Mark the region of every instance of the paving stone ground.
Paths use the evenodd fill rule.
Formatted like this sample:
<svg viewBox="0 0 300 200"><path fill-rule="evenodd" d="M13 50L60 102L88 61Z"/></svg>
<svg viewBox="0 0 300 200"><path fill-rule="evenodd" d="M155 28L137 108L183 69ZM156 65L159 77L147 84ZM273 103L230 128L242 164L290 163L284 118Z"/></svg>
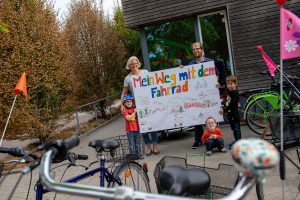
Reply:
<svg viewBox="0 0 300 200"><path fill-rule="evenodd" d="M153 177L153 171L157 162L164 156L172 156L185 157L185 154L189 152L196 153L204 153L204 146L200 146L200 148L193 150L191 146L193 142L193 132L188 132L184 133L175 133L159 143L161 153L158 155L151 155L140 162L147 162L149 171L148 174L150 178L151 190L155 193L157 192L154 178ZM89 159L86 161L81 161L82 164L87 165L96 159L94 150L87 145L89 141L97 139L102 139L123 134L125 134L124 128L125 126L122 116L118 118L106 125L92 132L81 137L80 145L72 150L75 152L89 155ZM285 183L285 200L291 200L300 199L299 192L297 188L299 183L299 175L296 169L287 162L286 164L287 172L287 180ZM279 170L275 169L267 179L266 187L265 191L269 194L268 199L281 199L281 183L279 177ZM208 167L212 167L216 168L220 163L233 164L229 153L223 153L215 152L211 157L206 157L205 164ZM9 175L0 188L0 199L7 199L10 192L15 184L19 174L12 175ZM30 175L26 175L22 179L17 189L12 198L18 200L24 200L26 197L30 181ZM226 146L233 141L233 137L229 125L221 125L221 129L223 133ZM34 185L38 179L38 169L32 173L32 183L30 187L29 199L35 199ZM74 200L78 199L82 200L91 199L82 197L62 194L57 194L56 199L59 200ZM71 177L81 172L84 172L84 168L76 167L71 169L66 173L65 178ZM257 137L246 126L242 126L242 138ZM98 185L99 181L98 175L80 182L84 184ZM245 199L248 200L257 200L254 188ZM191 160L192 164L198 165L203 165L203 158L199 157L199 160L194 158ZM64 172L64 167L54 170L58 181L60 176ZM44 194L44 199L53 199L54 195L53 193ZM225 179L226 177L219 177Z"/></svg>

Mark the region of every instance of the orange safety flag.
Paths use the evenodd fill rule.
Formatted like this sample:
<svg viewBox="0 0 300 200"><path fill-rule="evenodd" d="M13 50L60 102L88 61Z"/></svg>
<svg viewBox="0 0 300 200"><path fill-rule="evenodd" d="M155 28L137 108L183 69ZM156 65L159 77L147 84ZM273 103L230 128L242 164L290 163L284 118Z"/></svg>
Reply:
<svg viewBox="0 0 300 200"><path fill-rule="evenodd" d="M19 90L21 90L24 94L27 99L28 95L27 92L26 79L26 75L24 71L23 73L14 90L14 94L17 95L18 95Z"/></svg>

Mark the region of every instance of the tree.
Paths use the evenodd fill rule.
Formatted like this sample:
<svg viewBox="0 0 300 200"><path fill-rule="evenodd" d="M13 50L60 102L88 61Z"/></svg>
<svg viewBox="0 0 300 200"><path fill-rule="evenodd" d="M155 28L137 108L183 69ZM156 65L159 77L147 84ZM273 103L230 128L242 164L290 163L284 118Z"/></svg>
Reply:
<svg viewBox="0 0 300 200"><path fill-rule="evenodd" d="M41 0L28 0L16 1L4 0L0 2L0 19L1 23L6 25L8 31L0 31L0 64L1 68L0 81L0 97L0 124L3 128L13 99L12 91L22 72L26 70L29 96L28 102L22 98L18 98L17 102L15 106L5 139L36 139L40 142L46 141L52 134L56 126L56 121L58 117L62 112L62 107L67 91L66 85L68 85L66 77L65 60L67 60L67 55L64 48L65 44L61 37L53 9L53 5L47 1Z"/></svg>
<svg viewBox="0 0 300 200"><path fill-rule="evenodd" d="M140 41L139 32L125 27L124 14L122 9L119 5L115 7L114 12L114 25L119 38L124 44L124 45L126 49L126 56L129 57L133 55L137 56L138 58L142 58L142 53Z"/></svg>
<svg viewBox="0 0 300 200"><path fill-rule="evenodd" d="M125 57L126 53L123 43L119 40L114 28L104 16L102 11L101 6L97 5L95 1L80 0L78 1L74 1L70 4L69 15L66 20L65 26L63 32L71 55L73 55L71 60L72 72L75 78L73 84L74 89L73 94L79 104L86 103L107 96L116 86L119 81L123 82L117 78L125 72Z"/></svg>

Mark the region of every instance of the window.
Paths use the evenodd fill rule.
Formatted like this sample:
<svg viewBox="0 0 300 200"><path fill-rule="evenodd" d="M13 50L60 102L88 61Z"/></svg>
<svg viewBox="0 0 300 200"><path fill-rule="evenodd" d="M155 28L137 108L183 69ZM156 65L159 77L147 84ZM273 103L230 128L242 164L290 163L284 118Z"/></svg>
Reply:
<svg viewBox="0 0 300 200"><path fill-rule="evenodd" d="M148 54L150 62L151 70L154 71L159 70L166 69L178 66L181 64L183 65L187 65L189 61L193 59L193 55L190 44L196 41L195 37L194 18L187 18L180 20L171 22L167 22L156 26L150 26L145 28L145 33L147 42L148 50Z"/></svg>
<svg viewBox="0 0 300 200"><path fill-rule="evenodd" d="M219 11L214 13L210 13L205 15L198 16L198 23L200 31L200 39L203 43L205 51L205 56L215 60L216 66L220 74L219 77L219 81L221 85L225 85L226 81L226 76L232 74L232 63L230 43L226 13L225 11Z"/></svg>

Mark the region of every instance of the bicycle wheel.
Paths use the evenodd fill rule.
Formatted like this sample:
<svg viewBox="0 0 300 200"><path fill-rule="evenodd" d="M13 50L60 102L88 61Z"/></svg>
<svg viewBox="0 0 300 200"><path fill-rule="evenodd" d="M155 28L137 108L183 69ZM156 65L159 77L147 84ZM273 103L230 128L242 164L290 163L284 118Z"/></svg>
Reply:
<svg viewBox="0 0 300 200"><path fill-rule="evenodd" d="M249 128L255 133L261 135L263 132L265 128L268 123L268 119L277 109L273 107L273 105L269 103L269 101L264 98L260 98L248 105L245 111L246 113L246 122ZM269 135L270 135L270 131L266 134Z"/></svg>
<svg viewBox="0 0 300 200"><path fill-rule="evenodd" d="M133 162L128 162L130 163L124 163L114 169L114 174L115 176L120 178L123 185L131 187L138 191L141 191L150 193L151 191L149 181L149 179L146 173L142 167L142 166L137 163Z"/></svg>
<svg viewBox="0 0 300 200"><path fill-rule="evenodd" d="M300 166L297 148L293 147L295 148L285 150L285 168L286 170L284 184L284 189L285 199L300 199L300 192L299 188L300 180L299 170ZM282 188L280 177L279 170L277 167L273 172L272 175L266 177L265 183L258 182L256 186L256 191L257 199L260 200L268 200L279 199L282 195L281 187ZM278 188L275 191L274 188Z"/></svg>

